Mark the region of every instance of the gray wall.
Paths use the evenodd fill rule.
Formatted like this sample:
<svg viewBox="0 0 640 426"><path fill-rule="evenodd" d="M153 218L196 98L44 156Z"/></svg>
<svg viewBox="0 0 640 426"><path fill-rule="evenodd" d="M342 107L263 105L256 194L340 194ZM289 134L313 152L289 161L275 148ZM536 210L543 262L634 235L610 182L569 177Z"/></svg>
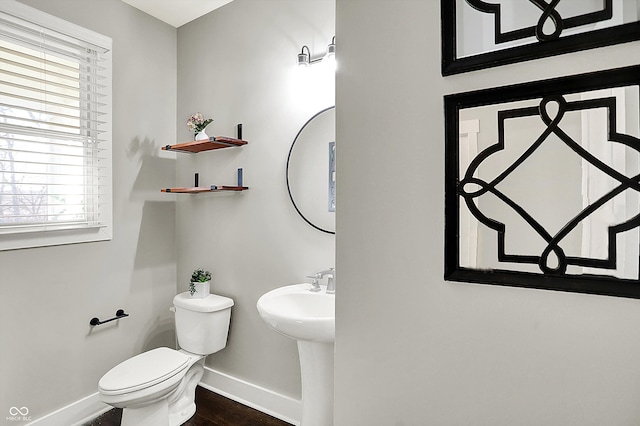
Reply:
<svg viewBox="0 0 640 426"><path fill-rule="evenodd" d="M172 184L175 174L175 159L161 157L160 146L173 142L176 132L176 30L117 0L92 1L89 8L85 0L24 0L26 4L113 38L113 194L114 236L112 241L106 242L0 252L0 332L1 340L0 365L0 419L4 420L11 406L27 406L33 419L96 392L98 379L118 362L153 347L174 344L173 319L168 309L176 290L175 218L175 202L159 193L160 188ZM93 317L108 318L120 308L131 314L129 318L90 330L88 322Z"/></svg>
<svg viewBox="0 0 640 426"><path fill-rule="evenodd" d="M304 281L307 274L334 265L334 237L311 229L296 213L288 199L285 182L285 165L288 149L300 127L319 110L334 103L334 76L323 72L297 73L296 54L305 43L315 52L324 52L334 33L335 2L329 0L277 1L239 0L176 30L117 0L92 0L90 14L85 0L23 0L27 4L113 38L113 112L114 238L111 242L0 252L0 297L9 301L2 310L0 328L3 344L0 362L2 382L0 410L26 405L34 419L96 392L99 378L118 362L155 346L174 346L173 318L168 310L174 293L185 291L192 268L204 267L214 271L213 291L235 299L228 347L207 360L209 367L294 398L301 396L296 343L266 328L254 307L260 295L275 287ZM243 123L248 147L190 156L160 151L161 146L191 139L184 122L196 110L215 119L208 134L235 136L235 123ZM245 169L245 184L252 188L244 194L205 194L197 196L161 194L159 188L192 184L193 172L199 172L202 184L234 184L236 167ZM120 307L131 314L130 318L91 330L87 323L92 316L109 317ZM45 282L33 291L24 289L24 280L35 271Z"/></svg>
<svg viewBox="0 0 640 426"><path fill-rule="evenodd" d="M314 52L325 48L333 32L332 1L238 0L201 19L176 31L115 0L94 1L89 15L85 0L24 0L31 5L114 38L114 238L112 242L0 253L1 314L0 411L14 405L28 406L35 417L94 392L98 378L115 363L152 346L173 344L172 319L167 310L175 290L184 291L191 268L202 266L214 270L213 291L235 298L229 346L206 362L211 367L292 396L299 396L296 344L265 328L254 309L258 296L272 288L301 281L305 274L333 263L333 239L309 229L288 204L284 182L284 163L290 142L307 118L330 102L314 84L302 85L290 72L301 44L308 43ZM640 417L640 372L635 366L640 353L636 330L640 320L639 300L448 282L443 282L443 94L640 63L639 42L444 78L440 77L439 15L435 1L336 0L340 67L337 76L338 210L336 249L338 271L336 363L336 425L541 425L635 425ZM183 121L196 110L216 119L209 134L231 134L236 122L244 122L248 147L176 158L158 153L161 145L190 138ZM244 166L248 193L178 196L157 194L160 187L191 183L192 173L199 170L203 183L232 182L236 167ZM133 315L116 325L90 332L86 322L93 316L107 316L121 306ZM35 271L45 282L30 292L23 284Z"/></svg>
<svg viewBox="0 0 640 426"><path fill-rule="evenodd" d="M640 319L640 300L450 282L443 281L444 157L443 94L472 90L640 63L640 42L604 48L444 78L440 74L440 28L438 2L417 0L387 1L337 0L336 21L339 66L336 84L338 164L338 197L336 255L339 277L336 312L335 417L337 425L637 425L640 418L640 368L640 341L636 335Z"/></svg>
<svg viewBox="0 0 640 426"><path fill-rule="evenodd" d="M209 135L234 136L236 123L243 123L247 146L192 155L177 154L177 186L193 185L193 173L199 172L201 185L220 184L235 184L236 168L243 167L248 192L224 194L175 195L177 201L178 291L185 291L193 268L203 267L213 271L212 291L235 299L227 348L207 358L207 365L214 369L293 398L300 398L300 376L296 342L268 329L257 313L256 302L261 295L274 288L305 281L305 276L334 265L334 237L311 228L296 213L288 198L285 180L285 167L289 148L300 127L316 112L334 103L334 75L315 69L300 75L296 55L306 43L314 53L324 52L334 34L335 4L333 0L237 0L178 29L178 140L187 142L192 136L185 125L187 118L198 111L215 120L206 130Z"/></svg>

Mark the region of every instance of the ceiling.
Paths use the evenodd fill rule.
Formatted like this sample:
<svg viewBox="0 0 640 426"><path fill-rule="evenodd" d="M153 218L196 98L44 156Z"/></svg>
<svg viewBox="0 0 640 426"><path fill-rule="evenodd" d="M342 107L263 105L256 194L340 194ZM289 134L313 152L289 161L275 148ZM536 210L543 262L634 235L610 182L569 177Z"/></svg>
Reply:
<svg viewBox="0 0 640 426"><path fill-rule="evenodd" d="M177 28L228 3L233 0L122 0L122 1Z"/></svg>

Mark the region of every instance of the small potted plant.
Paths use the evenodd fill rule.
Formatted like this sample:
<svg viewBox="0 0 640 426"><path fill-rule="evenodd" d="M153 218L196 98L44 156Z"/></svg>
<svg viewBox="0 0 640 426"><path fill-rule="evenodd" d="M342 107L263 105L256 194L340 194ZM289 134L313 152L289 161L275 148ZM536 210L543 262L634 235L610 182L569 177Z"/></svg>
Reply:
<svg viewBox="0 0 640 426"><path fill-rule="evenodd" d="M214 119L204 119L202 113L198 112L188 118L186 125L189 129L194 132L194 140L208 140L209 136L205 133L205 129Z"/></svg>
<svg viewBox="0 0 640 426"><path fill-rule="evenodd" d="M210 271L199 268L194 270L191 276L191 280L189 285L189 289L190 295L194 298L204 298L208 296L210 292L210 281L212 276Z"/></svg>

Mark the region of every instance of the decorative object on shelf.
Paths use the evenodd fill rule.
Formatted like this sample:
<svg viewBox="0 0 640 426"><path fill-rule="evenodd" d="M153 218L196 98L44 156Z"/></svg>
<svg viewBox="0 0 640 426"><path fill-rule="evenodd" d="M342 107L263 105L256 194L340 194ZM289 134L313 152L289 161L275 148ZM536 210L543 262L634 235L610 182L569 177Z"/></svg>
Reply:
<svg viewBox="0 0 640 426"><path fill-rule="evenodd" d="M628 42L640 38L640 23L635 12L638 5L637 0L615 2L611 0L591 1L578 0L550 1L534 0L515 2L506 2L475 0L441 0L442 50L442 75L448 75L588 49Z"/></svg>
<svg viewBox="0 0 640 426"><path fill-rule="evenodd" d="M206 134L205 130L203 130L195 134L194 139L196 141L204 141L209 140L209 136Z"/></svg>
<svg viewBox="0 0 640 426"><path fill-rule="evenodd" d="M210 271L199 268L194 270L192 274L191 279L189 286L189 291L191 296L195 298L203 298L207 297L210 293L210 281L212 276Z"/></svg>
<svg viewBox="0 0 640 426"><path fill-rule="evenodd" d="M515 286L636 298L640 297L640 128L636 117L640 101L640 65L623 68L445 96L445 280ZM473 131L462 127L469 122L476 122Z"/></svg>
<svg viewBox="0 0 640 426"><path fill-rule="evenodd" d="M205 129L214 119L204 119L202 113L198 112L189 117L187 121L187 126L190 130L194 132L194 140L198 141L205 140L209 140L209 136L205 133Z"/></svg>

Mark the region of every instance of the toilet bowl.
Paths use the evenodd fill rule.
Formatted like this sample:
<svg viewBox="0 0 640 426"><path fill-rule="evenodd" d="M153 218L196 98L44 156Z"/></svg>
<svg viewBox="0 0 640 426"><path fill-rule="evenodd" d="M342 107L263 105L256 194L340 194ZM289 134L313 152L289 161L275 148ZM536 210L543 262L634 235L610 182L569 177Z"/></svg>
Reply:
<svg viewBox="0 0 640 426"><path fill-rule="evenodd" d="M202 299L192 299L187 292L174 297L174 304L176 315L176 332L181 350L176 350L164 347L153 349L126 360L109 370L99 381L98 388L102 402L123 409L121 426L178 426L187 421L195 412L195 389L204 372L204 360L207 355L223 349L226 345L233 300L222 296L212 295Z"/></svg>

